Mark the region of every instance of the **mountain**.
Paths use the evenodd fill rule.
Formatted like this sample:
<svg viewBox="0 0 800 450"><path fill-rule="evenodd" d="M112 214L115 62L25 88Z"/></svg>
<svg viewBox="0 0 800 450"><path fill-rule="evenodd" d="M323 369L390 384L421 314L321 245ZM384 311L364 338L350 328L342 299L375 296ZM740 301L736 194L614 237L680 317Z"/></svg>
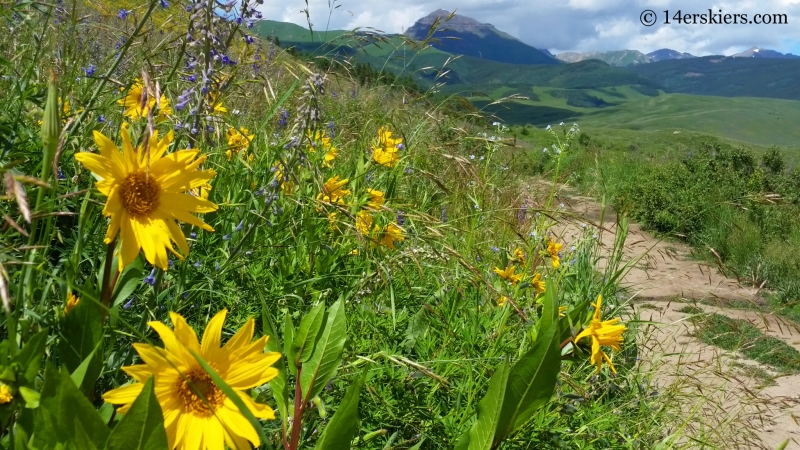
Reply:
<svg viewBox="0 0 800 450"><path fill-rule="evenodd" d="M448 21L443 20L451 14L445 10L439 9L420 19L412 26L406 30L405 35L417 40L424 40L428 35L432 24L438 19L442 19L438 29L434 32L432 44L434 48L453 54L470 56L498 62L517 64L546 64L550 65L561 64L558 60L544 52L520 41L512 36L497 29L491 24L479 22L469 17L461 15L455 15Z"/></svg>
<svg viewBox="0 0 800 450"><path fill-rule="evenodd" d="M646 56L650 62L655 62L667 60L693 58L696 57L688 53L682 53L671 49L663 48L646 54Z"/></svg>
<svg viewBox="0 0 800 450"><path fill-rule="evenodd" d="M751 47L751 48L743 52L732 55L732 57L751 58L764 58L787 59L795 59L800 58L800 56L791 54L791 53L784 54L774 50L766 49L759 47Z"/></svg>
<svg viewBox="0 0 800 450"><path fill-rule="evenodd" d="M800 100L800 86L797 82L797 75L800 71L800 58L774 58L707 56L693 58L668 60L626 67L629 72L640 75L661 86L668 92L689 94L734 97L758 97Z"/></svg>
<svg viewBox="0 0 800 450"><path fill-rule="evenodd" d="M569 63L579 62L590 59L595 59L600 60L612 66L623 67L636 64L646 63L650 62L647 56L640 52L635 50L622 50L620 51L594 52L580 53L574 53L570 52L558 54L556 57L560 60Z"/></svg>

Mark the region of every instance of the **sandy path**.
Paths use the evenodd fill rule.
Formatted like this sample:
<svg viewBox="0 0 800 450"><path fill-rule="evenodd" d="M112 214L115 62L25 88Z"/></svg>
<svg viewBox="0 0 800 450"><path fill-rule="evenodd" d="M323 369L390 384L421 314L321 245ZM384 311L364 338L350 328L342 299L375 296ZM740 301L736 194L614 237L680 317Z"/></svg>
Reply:
<svg viewBox="0 0 800 450"><path fill-rule="evenodd" d="M770 369L736 354L704 343L693 337L694 327L688 319L690 315L679 311L690 303L708 312L715 312L734 318L747 320L771 336L781 339L800 350L800 326L774 315L754 310L724 308L729 301L750 302L757 305L764 303L757 289L743 285L719 273L716 267L692 259L690 246L680 243L663 241L644 231L636 224L630 224L622 262L635 261L634 265L624 278L622 285L627 289L631 302L644 320L658 322L657 326L645 326L641 335L643 370L652 371L662 394L679 403L685 420L683 428L687 435L712 437L714 442L725 442L725 448L753 448L774 449L786 439L791 440L786 449L800 450L800 375L778 377L772 386L762 386L763 382L748 375L745 369L753 367L774 375ZM581 196L561 186L555 204L564 204L558 225L553 230L561 242L575 242L583 232L582 223L592 224L600 228L598 236L606 256L614 245L616 216L607 212L601 225L601 206L593 199ZM709 448L683 438L675 446L681 448ZM550 185L538 184L532 190L541 192L544 185L548 191Z"/></svg>

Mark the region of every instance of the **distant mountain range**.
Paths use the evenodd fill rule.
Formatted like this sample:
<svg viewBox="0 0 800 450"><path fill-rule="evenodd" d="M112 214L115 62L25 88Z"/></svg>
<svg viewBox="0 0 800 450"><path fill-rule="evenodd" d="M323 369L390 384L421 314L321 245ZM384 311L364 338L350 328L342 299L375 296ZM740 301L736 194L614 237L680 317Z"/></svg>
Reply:
<svg viewBox="0 0 800 450"><path fill-rule="evenodd" d="M476 98L481 93L507 92L507 87L525 95L541 95L542 91L533 92L533 88L549 88L548 99L565 99L570 106L591 104L600 107L611 105L618 92L653 97L663 92L734 97L766 97L800 100L800 86L796 82L800 67L800 57L757 47L735 55L699 57L665 48L646 54L635 50L583 53L563 53L555 57L547 50L528 45L487 23L482 23L466 16L454 15L450 20L441 22L423 50L407 44L409 40L426 40L436 19L448 16L448 11L438 10L418 20L404 35L388 34L381 37L362 31L354 33L343 30L313 31L294 24L264 20L258 22L256 29L263 38L274 36L279 39L281 48L294 47L296 51L317 56L326 55L336 58L346 58L400 75L411 75L423 89L443 82L450 93L472 92ZM597 101L597 95L606 95L604 102ZM599 94L592 89L604 89L606 94Z"/></svg>
<svg viewBox="0 0 800 450"><path fill-rule="evenodd" d="M469 17L461 15L456 15L446 22L444 20L451 12L439 9L420 19L412 26L406 30L405 34L416 40L425 40L430 32L431 27L438 18L442 19L438 28L432 35L432 44L434 48L445 52L481 58L499 62L518 64L545 64L552 65L561 63L548 50L543 51L528 45L487 23L482 23Z"/></svg>

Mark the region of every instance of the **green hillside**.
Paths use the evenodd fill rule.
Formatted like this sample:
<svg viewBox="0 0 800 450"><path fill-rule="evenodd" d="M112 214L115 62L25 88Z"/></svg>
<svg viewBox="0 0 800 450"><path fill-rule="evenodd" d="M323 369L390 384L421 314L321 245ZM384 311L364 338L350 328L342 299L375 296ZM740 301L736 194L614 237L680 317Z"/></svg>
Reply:
<svg viewBox="0 0 800 450"><path fill-rule="evenodd" d="M627 70L644 77L672 92L677 93L734 97L739 96L777 98L800 100L800 86L797 76L800 71L800 59L727 58L722 56L709 56L709 57L667 60L648 64L629 66Z"/></svg>

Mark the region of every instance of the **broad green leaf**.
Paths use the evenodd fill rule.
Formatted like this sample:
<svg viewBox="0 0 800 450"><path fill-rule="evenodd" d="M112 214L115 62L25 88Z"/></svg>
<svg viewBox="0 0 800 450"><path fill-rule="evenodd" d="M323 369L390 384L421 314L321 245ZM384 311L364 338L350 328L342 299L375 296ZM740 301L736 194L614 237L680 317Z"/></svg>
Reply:
<svg viewBox="0 0 800 450"><path fill-rule="evenodd" d="M12 363L18 364L22 370L22 375L26 384L33 384L39 372L42 358L45 352L48 334L48 330L42 330L30 338L21 349L11 360Z"/></svg>
<svg viewBox="0 0 800 450"><path fill-rule="evenodd" d="M292 344L294 340L294 336L295 332L290 313L285 314L284 327L284 331L283 335L284 341L284 354L286 359L286 363L290 372L293 376L297 376L297 368L295 364L296 359L294 357L292 351Z"/></svg>
<svg viewBox="0 0 800 450"><path fill-rule="evenodd" d="M145 450L149 449L156 450L168 448L168 441L162 411L154 392L154 378L150 377L143 387L142 391L134 401L130 409L111 432L105 446L105 450Z"/></svg>
<svg viewBox="0 0 800 450"><path fill-rule="evenodd" d="M96 346L95 348L73 372L72 371L71 377L74 383L81 388L82 392L89 392L94 385L101 373L102 367L102 339ZM95 361L100 358L100 361Z"/></svg>
<svg viewBox="0 0 800 450"><path fill-rule="evenodd" d="M135 290L141 283L143 272L143 262L142 258L136 258L132 263L125 267L121 274L111 298L111 304L115 307L123 303Z"/></svg>
<svg viewBox="0 0 800 450"><path fill-rule="evenodd" d="M349 450L351 447L351 443L358 430L358 424L359 416L358 412L360 392L363 384L366 378L367 371L364 371L358 378L348 389L336 412L324 430L315 447L316 450Z"/></svg>
<svg viewBox="0 0 800 450"><path fill-rule="evenodd" d="M302 319L293 339L292 346L292 358L302 363L306 363L313 353L314 345L321 329L325 313L325 302L320 302L317 306L313 307Z"/></svg>
<svg viewBox="0 0 800 450"><path fill-rule="evenodd" d="M68 374L57 369L52 365L48 364L45 371L45 380L41 391L40 406L36 411L32 446L42 450L47 449L53 449L58 447L90 450L103 448L110 432L106 425L100 418L98 413L87 399L78 389Z"/></svg>
<svg viewBox="0 0 800 450"><path fill-rule="evenodd" d="M533 415L539 407L543 406L553 395L560 370L559 328L557 320L558 308L556 286L552 281L547 281L544 305L536 340L531 349L518 360L510 370L494 441L495 445L525 424Z"/></svg>
<svg viewBox="0 0 800 450"><path fill-rule="evenodd" d="M342 354L346 337L346 320L343 300L338 300L327 310L327 320L324 330L315 347L314 353L307 363L303 364L300 379L301 389L303 393L303 400L307 401L319 394L338 369L341 362Z"/></svg>
<svg viewBox="0 0 800 450"><path fill-rule="evenodd" d="M503 405L504 393L506 389L510 368L509 361L505 360L496 371L489 382L488 390L477 406L477 417L471 428L463 434L455 446L455 450L488 450L492 447L498 424L499 415Z"/></svg>
<svg viewBox="0 0 800 450"><path fill-rule="evenodd" d="M429 314L426 308L422 307L409 321L405 334L405 338L401 345L404 347L407 352L414 348L418 339L428 331L430 325Z"/></svg>
<svg viewBox="0 0 800 450"><path fill-rule="evenodd" d="M31 409L39 408L38 407L40 404L40 394L34 390L30 388L23 386L19 386L19 392L22 397L25 401L25 407Z"/></svg>
<svg viewBox="0 0 800 450"><path fill-rule="evenodd" d="M83 299L64 318L61 329L61 338L58 344L59 358L70 372L74 372L81 364L94 350L102 338L103 333L102 326L102 307L97 303L88 299ZM89 369L92 373L101 369L93 367ZM98 360L98 364L102 365L102 358Z"/></svg>

